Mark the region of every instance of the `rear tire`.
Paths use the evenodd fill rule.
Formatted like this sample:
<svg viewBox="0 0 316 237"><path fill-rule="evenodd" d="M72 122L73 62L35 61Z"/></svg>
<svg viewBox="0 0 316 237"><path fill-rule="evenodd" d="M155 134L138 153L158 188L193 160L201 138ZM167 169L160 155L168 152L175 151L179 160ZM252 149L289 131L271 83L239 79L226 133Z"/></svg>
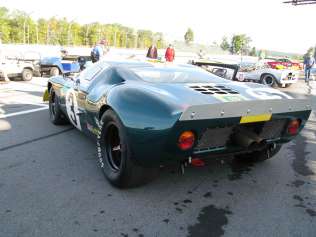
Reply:
<svg viewBox="0 0 316 237"><path fill-rule="evenodd" d="M235 155L235 158L240 161L253 162L262 162L275 156L280 150L282 146L283 145L276 145L274 148L270 147L268 147L265 149L244 154Z"/></svg>
<svg viewBox="0 0 316 237"><path fill-rule="evenodd" d="M25 69L27 68L23 69L22 74L22 80L24 81L28 81L32 80L33 75L33 71L30 69Z"/></svg>
<svg viewBox="0 0 316 237"><path fill-rule="evenodd" d="M51 87L49 95L49 113L51 122L56 125L63 125L68 123L68 121L64 114L63 113L60 108L59 102L59 98L58 97L55 93L54 89Z"/></svg>
<svg viewBox="0 0 316 237"><path fill-rule="evenodd" d="M138 165L132 157L129 143L126 134L125 128L119 118L113 110L107 110L103 115L101 119L102 125L100 136L98 138L99 161L100 161L102 170L105 176L113 186L120 188L127 188L136 187L149 182L157 176L160 167L150 168L145 168Z"/></svg>
<svg viewBox="0 0 316 237"><path fill-rule="evenodd" d="M50 70L50 76L58 76L60 73L58 68L56 67L52 67Z"/></svg>

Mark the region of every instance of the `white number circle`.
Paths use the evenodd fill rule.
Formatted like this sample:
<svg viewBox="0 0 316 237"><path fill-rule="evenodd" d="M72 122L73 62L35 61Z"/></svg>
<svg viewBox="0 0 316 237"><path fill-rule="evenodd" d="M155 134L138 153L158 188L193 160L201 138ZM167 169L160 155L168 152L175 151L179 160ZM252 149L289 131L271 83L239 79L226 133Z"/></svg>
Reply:
<svg viewBox="0 0 316 237"><path fill-rule="evenodd" d="M67 91L65 99L66 101L66 108L68 116L70 121L74 126L80 130L81 130L81 127L79 115L78 104L76 99L75 92L73 89L71 89Z"/></svg>

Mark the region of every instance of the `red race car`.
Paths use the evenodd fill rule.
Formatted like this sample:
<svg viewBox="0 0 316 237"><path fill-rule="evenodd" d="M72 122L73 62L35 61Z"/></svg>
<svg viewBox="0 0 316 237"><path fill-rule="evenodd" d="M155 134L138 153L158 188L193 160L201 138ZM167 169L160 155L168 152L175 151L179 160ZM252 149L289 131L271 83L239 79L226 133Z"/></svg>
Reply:
<svg viewBox="0 0 316 237"><path fill-rule="evenodd" d="M294 62L290 60L287 58L280 58L278 59L270 59L272 60L267 62L267 63L271 68L276 69L280 69L289 68L295 70L302 70L303 68L303 64L298 62Z"/></svg>

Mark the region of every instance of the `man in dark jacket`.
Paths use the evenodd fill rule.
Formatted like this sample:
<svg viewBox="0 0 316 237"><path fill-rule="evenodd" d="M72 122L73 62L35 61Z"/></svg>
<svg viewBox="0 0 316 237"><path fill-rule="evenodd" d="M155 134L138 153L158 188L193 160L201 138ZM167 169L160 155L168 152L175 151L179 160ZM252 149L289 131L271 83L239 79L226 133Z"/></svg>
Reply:
<svg viewBox="0 0 316 237"><path fill-rule="evenodd" d="M315 59L312 55L312 53L308 54L305 58L304 56L304 61L305 77L305 82L308 83L309 83L310 77L310 73L312 68L315 64Z"/></svg>
<svg viewBox="0 0 316 237"><path fill-rule="evenodd" d="M147 58L156 59L157 59L158 55L157 53L157 49L155 45L153 43L149 48L147 54Z"/></svg>
<svg viewBox="0 0 316 237"><path fill-rule="evenodd" d="M165 58L167 62L173 62L173 61L175 57L175 51L172 45L170 43L169 46L166 50L165 57Z"/></svg>

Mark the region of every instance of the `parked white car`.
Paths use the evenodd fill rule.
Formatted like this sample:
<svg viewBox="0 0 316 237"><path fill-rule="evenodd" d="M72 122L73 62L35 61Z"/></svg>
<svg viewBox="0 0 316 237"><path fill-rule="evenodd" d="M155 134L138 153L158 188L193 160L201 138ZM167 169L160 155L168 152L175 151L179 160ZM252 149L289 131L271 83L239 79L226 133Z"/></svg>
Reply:
<svg viewBox="0 0 316 237"><path fill-rule="evenodd" d="M274 69L270 68L265 64L261 65L257 63L258 64L242 64L241 63L239 72L237 74L236 79L239 81L243 81L247 82L248 81L264 84L272 87L276 86L283 87L288 87L293 84L297 82L299 77L299 71L292 70L286 69Z"/></svg>
<svg viewBox="0 0 316 237"><path fill-rule="evenodd" d="M33 63L16 60L7 60L3 62L2 61L1 67L0 67L2 71L5 71L9 79L18 77L25 81L29 81L32 79L34 70L34 66Z"/></svg>

